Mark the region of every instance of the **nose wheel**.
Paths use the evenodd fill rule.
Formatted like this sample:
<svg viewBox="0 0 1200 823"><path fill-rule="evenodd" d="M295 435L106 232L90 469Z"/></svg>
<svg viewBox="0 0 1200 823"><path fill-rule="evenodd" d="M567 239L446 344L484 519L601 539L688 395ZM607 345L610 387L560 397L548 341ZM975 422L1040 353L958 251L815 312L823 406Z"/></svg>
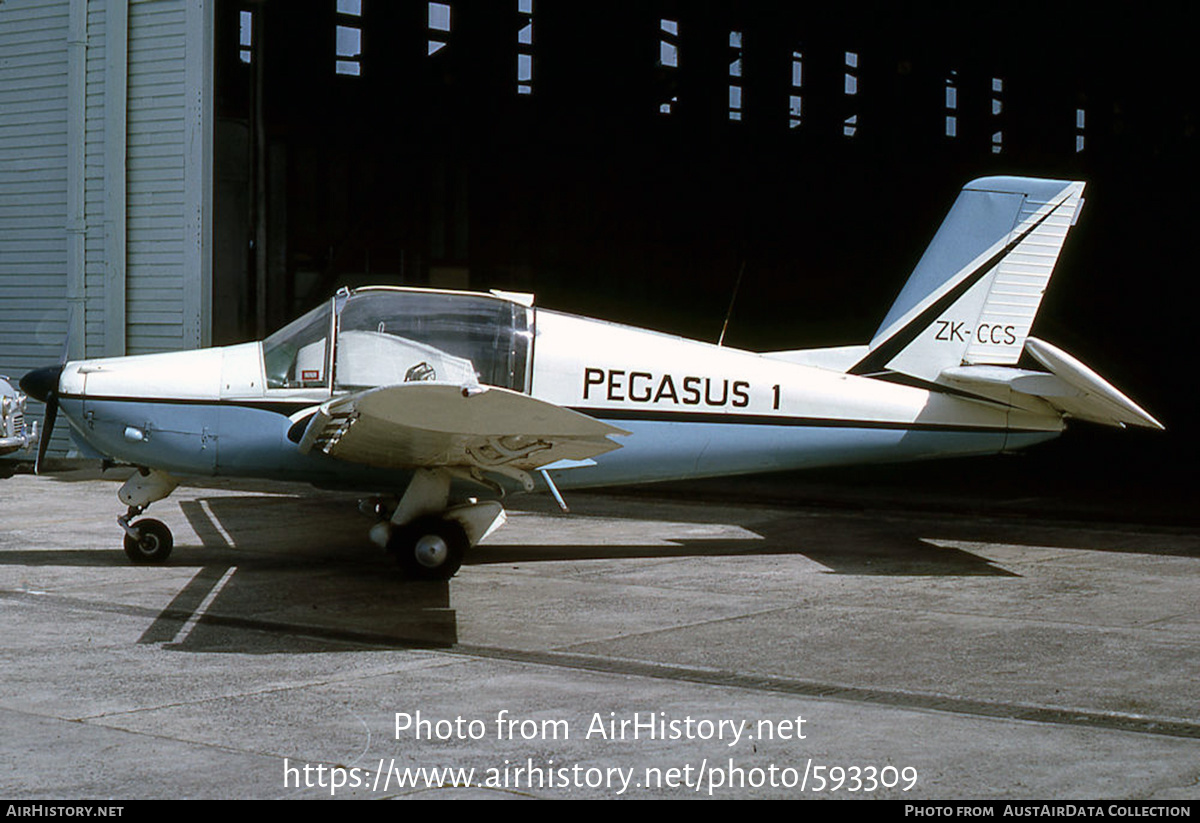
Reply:
<svg viewBox="0 0 1200 823"><path fill-rule="evenodd" d="M128 558L135 564L141 565L160 564L166 561L170 555L173 547L173 536L168 527L160 521L149 518L144 518L133 523L126 527L127 532L124 541L124 550Z"/></svg>

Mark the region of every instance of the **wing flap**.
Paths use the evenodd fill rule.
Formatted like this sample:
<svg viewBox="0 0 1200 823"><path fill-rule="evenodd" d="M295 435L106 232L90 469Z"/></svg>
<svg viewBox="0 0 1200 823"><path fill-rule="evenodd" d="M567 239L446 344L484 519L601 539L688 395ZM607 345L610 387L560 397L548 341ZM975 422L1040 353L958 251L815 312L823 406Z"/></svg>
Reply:
<svg viewBox="0 0 1200 823"><path fill-rule="evenodd" d="M585 460L620 447L607 436L628 432L582 414L507 389L428 383L411 383L375 388L333 399L322 405L307 426L298 448L304 453L315 449L341 460L386 468L445 467L455 466L530 471L561 460Z"/></svg>

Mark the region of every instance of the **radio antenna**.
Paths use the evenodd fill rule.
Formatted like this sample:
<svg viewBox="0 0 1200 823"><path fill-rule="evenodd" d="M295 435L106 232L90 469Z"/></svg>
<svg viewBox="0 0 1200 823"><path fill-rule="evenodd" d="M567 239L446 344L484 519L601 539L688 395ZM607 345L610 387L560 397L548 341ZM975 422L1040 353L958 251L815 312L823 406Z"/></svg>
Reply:
<svg viewBox="0 0 1200 823"><path fill-rule="evenodd" d="M717 345L723 347L723 342L736 298L745 269L745 259L743 259L740 266L737 278L735 282L728 309L724 321Z"/></svg>

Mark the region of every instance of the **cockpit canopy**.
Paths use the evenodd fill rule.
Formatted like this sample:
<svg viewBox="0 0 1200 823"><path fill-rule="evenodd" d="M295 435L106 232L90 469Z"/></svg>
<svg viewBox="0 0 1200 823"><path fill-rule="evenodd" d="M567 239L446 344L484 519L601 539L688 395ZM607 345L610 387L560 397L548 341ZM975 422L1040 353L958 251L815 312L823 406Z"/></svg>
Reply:
<svg viewBox="0 0 1200 823"><path fill-rule="evenodd" d="M531 307L493 295L388 287L369 287L341 294L284 327L262 342L268 388L327 388L330 384L329 338L334 339L332 377L334 391L350 391L405 382L432 381L497 386L523 392L527 386L533 319Z"/></svg>

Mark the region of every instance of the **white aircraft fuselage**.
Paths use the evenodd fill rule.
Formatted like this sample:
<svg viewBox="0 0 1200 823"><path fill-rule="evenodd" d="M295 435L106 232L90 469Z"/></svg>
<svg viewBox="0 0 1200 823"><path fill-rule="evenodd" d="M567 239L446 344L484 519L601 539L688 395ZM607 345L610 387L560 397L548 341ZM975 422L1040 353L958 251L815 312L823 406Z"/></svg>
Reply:
<svg viewBox="0 0 1200 823"><path fill-rule="evenodd" d="M618 438L622 446L587 465L556 472L556 483L563 488L716 476L835 465L987 454L1025 447L1054 437L1064 429L1061 417L1049 407L1038 413L966 399L949 394L780 360L764 355L552 311L533 309L529 394L538 399L584 413L631 432ZM374 490L402 489L408 472L345 463L320 452L300 453L288 434L297 415L332 398L330 388L268 388L261 341L219 348L67 363L61 377L59 406L83 446L108 459L178 474L259 477Z"/></svg>

